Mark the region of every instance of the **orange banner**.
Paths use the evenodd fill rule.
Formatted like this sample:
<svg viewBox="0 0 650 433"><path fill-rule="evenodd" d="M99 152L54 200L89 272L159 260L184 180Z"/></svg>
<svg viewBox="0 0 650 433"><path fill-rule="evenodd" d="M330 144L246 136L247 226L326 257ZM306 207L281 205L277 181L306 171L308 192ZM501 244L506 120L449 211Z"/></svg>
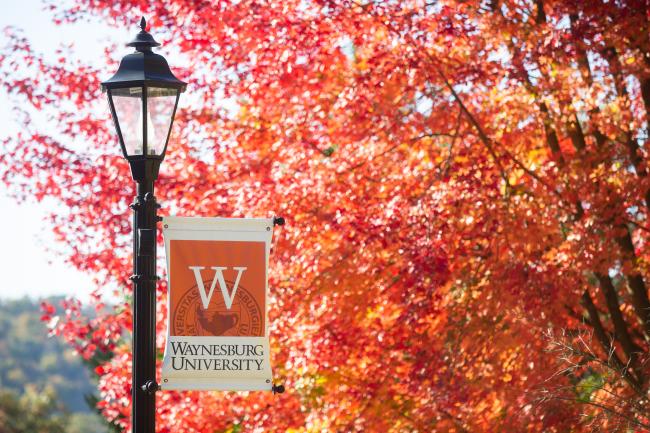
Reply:
<svg viewBox="0 0 650 433"><path fill-rule="evenodd" d="M162 389L229 390L272 390L272 380L267 312L267 271L273 227L273 219L245 219L165 217L163 223L168 272L168 331L162 369Z"/></svg>
<svg viewBox="0 0 650 433"><path fill-rule="evenodd" d="M266 293L265 244L261 242L208 241L186 240L171 240L170 245L170 285L175 288L170 294L171 335L178 336L264 336L266 303Z"/></svg>

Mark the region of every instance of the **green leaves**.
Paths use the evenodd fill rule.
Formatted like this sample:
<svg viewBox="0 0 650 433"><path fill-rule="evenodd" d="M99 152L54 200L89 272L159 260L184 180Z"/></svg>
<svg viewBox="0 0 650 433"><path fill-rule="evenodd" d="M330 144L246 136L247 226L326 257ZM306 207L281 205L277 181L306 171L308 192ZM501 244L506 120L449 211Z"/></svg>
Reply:
<svg viewBox="0 0 650 433"><path fill-rule="evenodd" d="M588 403L592 400L592 396L605 386L605 380L598 372L587 372L578 382L575 386L575 390L578 402Z"/></svg>

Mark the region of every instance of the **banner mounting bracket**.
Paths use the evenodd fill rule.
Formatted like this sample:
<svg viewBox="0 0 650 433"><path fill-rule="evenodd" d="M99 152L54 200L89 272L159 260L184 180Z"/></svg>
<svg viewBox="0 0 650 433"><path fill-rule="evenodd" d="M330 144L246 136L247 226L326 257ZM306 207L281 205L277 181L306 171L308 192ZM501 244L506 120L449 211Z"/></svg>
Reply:
<svg viewBox="0 0 650 433"><path fill-rule="evenodd" d="M156 381L150 380L145 383L145 384L141 386L142 391L143 391L148 394L153 394L158 391L161 390L161 387Z"/></svg>

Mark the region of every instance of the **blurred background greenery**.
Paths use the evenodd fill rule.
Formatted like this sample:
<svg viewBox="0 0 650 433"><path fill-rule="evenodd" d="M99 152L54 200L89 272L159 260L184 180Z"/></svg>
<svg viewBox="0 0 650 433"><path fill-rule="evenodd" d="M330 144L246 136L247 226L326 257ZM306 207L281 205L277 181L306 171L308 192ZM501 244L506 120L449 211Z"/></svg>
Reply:
<svg viewBox="0 0 650 433"><path fill-rule="evenodd" d="M17 300L0 300L0 433L105 433L109 429L91 407L96 395L96 385L82 359L78 356L59 337L48 337L48 330L41 320L40 301L25 298ZM54 305L58 305L61 298L47 298Z"/></svg>

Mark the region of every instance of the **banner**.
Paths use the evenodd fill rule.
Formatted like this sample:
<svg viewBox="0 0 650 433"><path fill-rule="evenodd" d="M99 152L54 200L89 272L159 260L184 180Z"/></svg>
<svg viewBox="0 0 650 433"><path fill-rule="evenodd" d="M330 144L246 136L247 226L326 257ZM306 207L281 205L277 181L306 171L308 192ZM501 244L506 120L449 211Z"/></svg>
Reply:
<svg viewBox="0 0 650 433"><path fill-rule="evenodd" d="M267 271L273 228L273 219L248 219L164 217L163 228L168 274L168 331L162 369L162 389L193 390L272 390L272 379L269 351L269 338L267 312Z"/></svg>

